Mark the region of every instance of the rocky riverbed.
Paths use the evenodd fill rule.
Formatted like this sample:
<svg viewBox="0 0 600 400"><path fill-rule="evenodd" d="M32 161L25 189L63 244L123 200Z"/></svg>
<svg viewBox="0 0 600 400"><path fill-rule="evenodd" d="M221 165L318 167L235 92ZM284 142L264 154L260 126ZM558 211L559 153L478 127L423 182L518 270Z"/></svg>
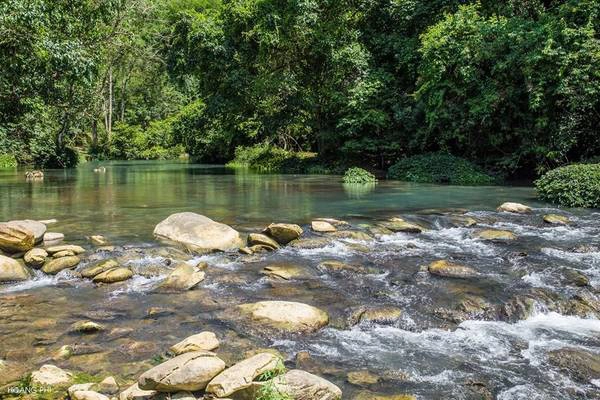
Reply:
<svg viewBox="0 0 600 400"><path fill-rule="evenodd" d="M269 391L299 399L432 399L441 397L463 399L591 399L600 397L600 215L506 203L494 211L455 209L429 209L408 213L372 216L329 215L307 221L266 221L260 225L229 226L192 212L178 213L155 223L154 240L123 245L92 231L80 237L63 230L51 233L61 222L22 220L0 224L0 338L0 384L5 395L17 397L16 388L52 386L51 394L83 400L158 398L166 393L178 393L176 398L259 398Z"/></svg>

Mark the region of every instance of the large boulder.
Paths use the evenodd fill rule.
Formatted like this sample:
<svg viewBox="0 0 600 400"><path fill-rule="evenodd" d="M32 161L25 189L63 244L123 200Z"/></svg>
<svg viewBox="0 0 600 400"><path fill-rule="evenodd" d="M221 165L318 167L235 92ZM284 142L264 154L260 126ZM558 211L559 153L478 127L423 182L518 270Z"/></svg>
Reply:
<svg viewBox="0 0 600 400"><path fill-rule="evenodd" d="M280 359L272 353L260 353L239 362L218 375L209 382L206 388L206 392L214 395L220 398L228 396L238 391L246 388L250 386L256 377L266 372L275 371L282 368L282 364Z"/></svg>
<svg viewBox="0 0 600 400"><path fill-rule="evenodd" d="M0 255L0 282L21 281L27 280L30 276L29 272L26 267L22 265L16 260L9 257L4 256Z"/></svg>
<svg viewBox="0 0 600 400"><path fill-rule="evenodd" d="M320 377L301 370L291 370L285 374L274 379L274 385L279 392L288 395L295 400L340 400L342 397L342 390L334 384Z"/></svg>
<svg viewBox="0 0 600 400"><path fill-rule="evenodd" d="M312 306L302 303L283 301L263 301L255 303L245 304L238 306L242 313L248 315L258 322L264 323L274 328L294 332L308 332L317 330L328 324L329 320L328 314L324 311Z"/></svg>
<svg viewBox="0 0 600 400"><path fill-rule="evenodd" d="M164 392L175 392L184 390L191 391L203 390L212 379L225 369L225 362L219 358L213 353L201 351L182 354L159 365L142 374L138 380L138 385L141 390L154 390Z"/></svg>
<svg viewBox="0 0 600 400"><path fill-rule="evenodd" d="M65 371L53 365L48 364L44 365L37 371L32 372L31 377L32 383L39 385L55 386L68 384L72 379L71 373Z"/></svg>
<svg viewBox="0 0 600 400"><path fill-rule="evenodd" d="M42 240L47 229L46 225L38 221L32 220L16 220L10 221L7 224L20 227L33 233L34 237L35 243L40 243Z"/></svg>
<svg viewBox="0 0 600 400"><path fill-rule="evenodd" d="M529 213L533 210L530 207L519 203L511 202L506 202L502 204L497 208L497 211L502 212L506 212L522 214Z"/></svg>
<svg viewBox="0 0 600 400"><path fill-rule="evenodd" d="M190 352L197 351L211 351L219 347L219 342L216 336L213 332L206 331L190 336L182 341L174 345L169 349L173 354L178 355Z"/></svg>
<svg viewBox="0 0 600 400"><path fill-rule="evenodd" d="M80 263L80 258L76 256L69 256L53 259L45 263L42 269L43 273L54 275L61 271L65 269L71 269L76 267Z"/></svg>
<svg viewBox="0 0 600 400"><path fill-rule="evenodd" d="M600 357L596 354L575 348L564 348L548 352L548 358L549 362L567 373L576 380L582 382L587 383L593 380L600 379Z"/></svg>
<svg viewBox="0 0 600 400"><path fill-rule="evenodd" d="M264 233L265 233L274 239L280 244L285 245L293 240L298 239L303 232L302 228L298 225L294 224L280 223L273 223L265 228Z"/></svg>
<svg viewBox="0 0 600 400"><path fill-rule="evenodd" d="M238 249L244 245L243 241L239 233L235 230L227 225L216 222L205 216L189 212L175 213L158 224L154 230L154 235L160 239L164 239L178 243L183 245L190 250L201 252L208 252L217 250L222 251Z"/></svg>
<svg viewBox="0 0 600 400"><path fill-rule="evenodd" d="M10 253L26 252L34 247L35 243L35 236L33 232L20 226L8 223L2 223L0 226L0 250Z"/></svg>
<svg viewBox="0 0 600 400"><path fill-rule="evenodd" d="M182 291L191 289L205 279L205 272L198 267L186 263L182 263L176 267L159 286L159 290L165 290Z"/></svg>
<svg viewBox="0 0 600 400"><path fill-rule="evenodd" d="M443 260L440 260L433 262L428 266L428 270L431 274L443 277L458 278L469 278L477 276L478 272L474 269L470 267L460 265Z"/></svg>
<svg viewBox="0 0 600 400"><path fill-rule="evenodd" d="M27 266L34 268L39 268L45 263L48 253L44 249L38 248L33 248L27 252L24 256L24 261Z"/></svg>

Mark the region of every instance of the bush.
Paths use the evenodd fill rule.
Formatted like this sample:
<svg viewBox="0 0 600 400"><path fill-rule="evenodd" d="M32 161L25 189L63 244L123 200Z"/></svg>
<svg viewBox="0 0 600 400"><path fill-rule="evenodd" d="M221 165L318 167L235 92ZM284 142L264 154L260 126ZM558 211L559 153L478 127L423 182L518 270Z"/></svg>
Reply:
<svg viewBox="0 0 600 400"><path fill-rule="evenodd" d="M401 160L388 169L388 178L412 182L425 183L451 184L452 185L489 185L497 183L497 179L487 174L477 166L464 159L447 154L441 153L432 153L409 157Z"/></svg>
<svg viewBox="0 0 600 400"><path fill-rule="evenodd" d="M317 154L309 152L295 152L282 149L278 147L267 144L257 144L257 145L246 147L241 146L236 148L235 153L235 158L231 161L227 163L227 167L238 168L247 168L262 172L299 173L303 173L324 174L331 173L330 169L318 163Z"/></svg>
<svg viewBox="0 0 600 400"><path fill-rule="evenodd" d="M0 154L0 169L2 169L15 168L17 165L17 161L14 155L4 154Z"/></svg>
<svg viewBox="0 0 600 400"><path fill-rule="evenodd" d="M549 201L563 206L574 207L600 208L600 164L576 164L558 168L548 172L535 182L538 193L538 197L543 200Z"/></svg>
<svg viewBox="0 0 600 400"><path fill-rule="evenodd" d="M373 183L378 181L375 176L369 172L361 168L355 167L348 169L345 173L343 177L343 183Z"/></svg>

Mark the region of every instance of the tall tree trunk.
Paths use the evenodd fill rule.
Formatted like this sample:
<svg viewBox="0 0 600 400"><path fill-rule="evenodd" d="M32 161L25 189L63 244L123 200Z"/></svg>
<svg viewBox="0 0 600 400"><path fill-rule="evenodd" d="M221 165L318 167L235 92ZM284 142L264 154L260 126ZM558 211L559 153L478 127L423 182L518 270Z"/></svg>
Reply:
<svg viewBox="0 0 600 400"><path fill-rule="evenodd" d="M113 66L109 67L109 92L108 105L107 128L107 133L108 141L110 142L112 134L112 125L113 103L113 82L112 67Z"/></svg>
<svg viewBox="0 0 600 400"><path fill-rule="evenodd" d="M94 119L92 121L91 131L92 137L92 146L93 148L97 148L98 142L97 125L97 121L98 120Z"/></svg>

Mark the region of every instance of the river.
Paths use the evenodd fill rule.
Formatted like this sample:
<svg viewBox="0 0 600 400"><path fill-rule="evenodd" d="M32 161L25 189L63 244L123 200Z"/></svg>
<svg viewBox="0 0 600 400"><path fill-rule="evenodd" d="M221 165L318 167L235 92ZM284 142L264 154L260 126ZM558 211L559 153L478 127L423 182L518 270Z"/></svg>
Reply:
<svg viewBox="0 0 600 400"><path fill-rule="evenodd" d="M369 392L384 395L412 394L420 399L591 399L600 397L600 380L579 376L551 358L559 349L577 349L600 358L600 289L600 213L594 210L559 209L536 200L532 187L457 187L382 181L373 186L344 186L338 176L270 175L228 170L221 166L197 165L180 162L105 162L106 172L93 172L99 164L86 163L73 170L46 170L44 181L26 182L21 171L0 171L0 220L56 218L48 230L65 233L65 242L83 245L89 252L79 268L102 258L117 258L134 269L135 275L130 281L98 287L68 271L49 277L37 270L35 279L22 283L0 285L0 358L14 365L14 371L30 371L49 361L68 369L134 379L179 340L203 330L213 330L223 343L218 352L226 361L236 361L244 352L259 348L275 348L283 354L289 367L299 366L326 378L343 388L345 399L359 398ZM206 279L194 290L174 295L153 290L164 277L163 268L171 253L151 236L155 225L169 215L181 211L193 211L229 225L244 233L259 231L273 221L302 224L307 237L320 236L309 231L311 218L329 217L347 221L351 230L369 232L370 240L334 238L322 247L307 249L287 247L272 253L249 256L232 253L219 253L192 257L192 261L207 261ZM266 332L238 321L231 311L237 304L266 299L297 301L319 306L330 314L330 326L312 334L301 335ZM478 270L477 278L456 279L433 276L423 267L436 260L450 260ZM428 227L424 233L374 233L368 229L391 217L401 217ZM104 323L107 331L84 337L69 332L71 324L84 318ZM402 310L388 321L352 320L357 310L368 308ZM474 232L484 228L511 230L518 238L509 242L485 241L472 237ZM291 280L273 279L260 272L271 264L296 266L303 272ZM532 214L522 215L495 212L495 208L504 201L522 202L534 208ZM572 223L563 227L545 224L541 217L551 212L568 216ZM372 383L349 383L348 371L368 371L378 379ZM103 234L115 248L96 251L85 236ZM65 344L81 348L77 355L57 361L56 352ZM361 271L323 269L323 260L348 263ZM465 216L477 220L477 226L463 226ZM573 275L586 277L585 285L573 283ZM300 351L308 351L310 360L294 358Z"/></svg>

